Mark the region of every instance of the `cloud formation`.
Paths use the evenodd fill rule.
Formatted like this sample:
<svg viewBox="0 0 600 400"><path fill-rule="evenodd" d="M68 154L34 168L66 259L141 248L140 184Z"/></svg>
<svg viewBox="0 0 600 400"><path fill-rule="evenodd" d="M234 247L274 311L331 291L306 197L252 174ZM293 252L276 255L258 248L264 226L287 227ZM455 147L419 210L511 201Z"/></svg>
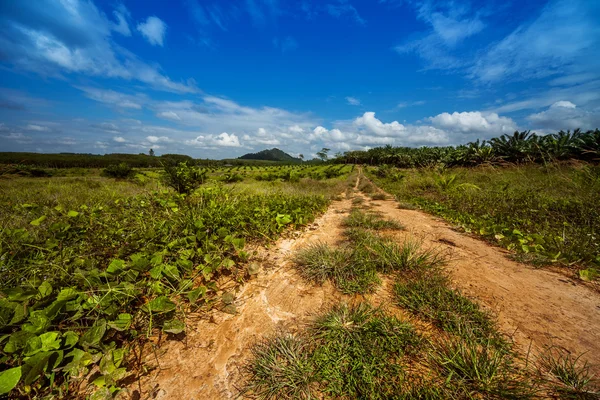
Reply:
<svg viewBox="0 0 600 400"><path fill-rule="evenodd" d="M145 38L151 45L156 46L163 46L167 28L166 24L159 18L155 16L149 16L146 21L137 25L137 29Z"/></svg>
<svg viewBox="0 0 600 400"><path fill-rule="evenodd" d="M116 44L112 38L113 31L125 36L129 31L126 9L120 5L113 11L117 21L110 21L91 1L75 0L59 2L48 0L38 1L0 2L0 52L4 61L15 69L34 72L45 77L64 78L65 74L75 74L108 78L139 81L159 90L181 93L192 93L198 91L193 84L175 82L160 72L160 67L144 62L132 53ZM143 31L158 44L163 44L164 34L159 38L156 21L149 19L143 26Z"/></svg>
<svg viewBox="0 0 600 400"><path fill-rule="evenodd" d="M349 96L345 98L348 104L352 105L357 106L361 105L361 103L359 99L354 97Z"/></svg>
<svg viewBox="0 0 600 400"><path fill-rule="evenodd" d="M590 110L579 108L571 101L557 101L544 111L538 113L530 114L527 118L534 128L554 131L563 130L573 130L579 128L585 130L594 129L600 127L600 108Z"/></svg>

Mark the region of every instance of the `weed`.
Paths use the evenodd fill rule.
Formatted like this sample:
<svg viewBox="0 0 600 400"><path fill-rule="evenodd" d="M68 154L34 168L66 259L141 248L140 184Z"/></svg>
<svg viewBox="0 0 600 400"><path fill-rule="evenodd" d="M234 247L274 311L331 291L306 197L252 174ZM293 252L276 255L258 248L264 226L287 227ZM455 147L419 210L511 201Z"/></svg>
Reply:
<svg viewBox="0 0 600 400"><path fill-rule="evenodd" d="M427 273L417 273L407 279L399 279L394 287L395 298L399 305L409 310L419 316L433 322L439 327L448 332L464 338L473 337L483 342L493 336L499 346L505 343L497 334L495 323L487 313L481 309L476 303L465 297L457 291L449 288L447 278L436 270L432 270Z"/></svg>
<svg viewBox="0 0 600 400"><path fill-rule="evenodd" d="M365 213L358 210L352 210L349 216L344 220L343 225L350 228L360 228L380 230L385 229L389 229L400 230L405 228L396 221L386 220L375 214L371 213Z"/></svg>
<svg viewBox="0 0 600 400"><path fill-rule="evenodd" d="M553 378L551 382L551 390L563 399L596 399L600 398L600 393L598 383L587 362L580 362L580 356L575 357L568 353L555 348L552 348L540 357L539 368L542 372L548 373Z"/></svg>
<svg viewBox="0 0 600 400"><path fill-rule="evenodd" d="M376 193L372 195L371 196L372 200L387 200L387 195L385 193L379 192L380 193Z"/></svg>
<svg viewBox="0 0 600 400"><path fill-rule="evenodd" d="M327 280L331 280L343 293L365 293L372 292L380 282L376 272L372 265L360 262L356 252L348 248L332 249L328 246L324 244L316 244L308 247L300 251L294 258L294 260L301 276L308 280L322 285Z"/></svg>
<svg viewBox="0 0 600 400"><path fill-rule="evenodd" d="M453 382L459 387L464 386L466 393L478 393L486 398L507 399L525 399L533 396L531 383L525 376L521 375L513 365L513 359L510 353L503 349L496 346L494 342L488 341L481 342L468 339L469 335L463 337L446 339L441 341L436 345L431 357L440 369L447 382Z"/></svg>
<svg viewBox="0 0 600 400"><path fill-rule="evenodd" d="M315 398L314 390L316 385L315 367L305 340L290 334L281 334L264 340L253 347L251 352L253 361L246 366L246 371L250 377L245 392L250 394L259 399L306 399Z"/></svg>

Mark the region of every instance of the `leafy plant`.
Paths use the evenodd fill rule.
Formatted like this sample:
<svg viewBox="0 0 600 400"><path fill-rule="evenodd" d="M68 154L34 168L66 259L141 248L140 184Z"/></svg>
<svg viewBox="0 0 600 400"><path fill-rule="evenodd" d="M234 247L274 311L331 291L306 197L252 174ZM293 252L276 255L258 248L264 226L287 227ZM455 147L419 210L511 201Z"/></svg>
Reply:
<svg viewBox="0 0 600 400"><path fill-rule="evenodd" d="M193 166L188 165L186 161L178 164L165 163L163 166L165 174L164 176L164 180L166 184L181 194L190 194L204 183L206 179L206 171Z"/></svg>

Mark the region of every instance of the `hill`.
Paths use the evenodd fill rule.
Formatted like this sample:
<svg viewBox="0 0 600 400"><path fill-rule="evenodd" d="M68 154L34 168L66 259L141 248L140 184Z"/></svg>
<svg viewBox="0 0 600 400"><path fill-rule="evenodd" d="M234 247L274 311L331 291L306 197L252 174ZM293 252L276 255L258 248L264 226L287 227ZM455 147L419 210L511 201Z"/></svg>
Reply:
<svg viewBox="0 0 600 400"><path fill-rule="evenodd" d="M293 157L279 149L275 148L269 150L266 149L256 153L249 153L239 157L239 159L250 160L274 161L283 162L301 162L301 159Z"/></svg>

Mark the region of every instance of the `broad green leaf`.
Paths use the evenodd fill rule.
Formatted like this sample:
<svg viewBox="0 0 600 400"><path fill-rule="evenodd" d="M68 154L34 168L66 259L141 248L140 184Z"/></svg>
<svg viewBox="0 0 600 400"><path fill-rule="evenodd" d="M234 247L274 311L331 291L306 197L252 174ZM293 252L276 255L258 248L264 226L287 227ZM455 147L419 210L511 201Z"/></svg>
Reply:
<svg viewBox="0 0 600 400"><path fill-rule="evenodd" d="M165 296L160 296L147 303L145 307L149 312L153 312L160 313L172 311L176 308L176 304L169 299Z"/></svg>
<svg viewBox="0 0 600 400"><path fill-rule="evenodd" d="M181 321L176 319L172 319L174 320L166 321L163 326L163 331L167 333L177 334L181 333L185 331L185 324Z"/></svg>
<svg viewBox="0 0 600 400"><path fill-rule="evenodd" d="M68 349L71 348L76 345L79 340L79 335L75 332L72 331L68 331L63 334L64 340L64 347Z"/></svg>
<svg viewBox="0 0 600 400"><path fill-rule="evenodd" d="M120 348L112 351L113 355L113 362L117 368L120 366L124 359L126 354L126 349L124 348Z"/></svg>
<svg viewBox="0 0 600 400"><path fill-rule="evenodd" d="M224 304L231 304L234 302L235 298L234 294L230 292L227 292L222 295L222 299L221 299Z"/></svg>
<svg viewBox="0 0 600 400"><path fill-rule="evenodd" d="M40 338L42 346L42 350L45 351L57 350L61 347L61 342L58 338L61 333L53 331L55 332L47 332L41 335L40 334Z"/></svg>
<svg viewBox="0 0 600 400"><path fill-rule="evenodd" d="M28 385L32 383L37 380L40 375L44 372L47 366L49 360L52 353L50 352L41 352L36 354L31 357L25 359L25 363L23 366L24 383Z"/></svg>
<svg viewBox="0 0 600 400"><path fill-rule="evenodd" d="M10 322L11 326L12 325L16 324L22 321L27 315L27 307L25 303L16 303L14 309L14 314Z"/></svg>
<svg viewBox="0 0 600 400"><path fill-rule="evenodd" d="M43 215L37 219L34 220L30 222L30 225L37 226L39 226L42 222L46 220L47 217L44 215Z"/></svg>
<svg viewBox="0 0 600 400"><path fill-rule="evenodd" d="M125 266L125 262L124 261L119 259L114 259L116 260L112 260L107 269L106 272L112 274L117 274L124 270Z"/></svg>
<svg viewBox="0 0 600 400"><path fill-rule="evenodd" d="M21 378L21 366L13 368L0 372L0 395L7 394L18 384Z"/></svg>
<svg viewBox="0 0 600 400"><path fill-rule="evenodd" d="M116 330L121 331L122 331L126 330L130 328L132 322L132 318L131 314L126 313L122 313L113 321L111 321L107 324L112 328Z"/></svg>
<svg viewBox="0 0 600 400"><path fill-rule="evenodd" d="M17 305L20 303L13 303L8 301L4 299L0 299L0 328L2 328L10 324L10 323L13 318L15 311L15 305Z"/></svg>
<svg viewBox="0 0 600 400"><path fill-rule="evenodd" d="M51 294L53 289L51 284L47 281L44 281L38 288L40 298L44 298L50 295Z"/></svg>
<svg viewBox="0 0 600 400"><path fill-rule="evenodd" d="M24 301L30 299L34 297L38 294L38 290L25 290L19 287L14 288L6 289L2 291L9 301Z"/></svg>
<svg viewBox="0 0 600 400"><path fill-rule="evenodd" d="M64 288L66 289L62 289L60 293L58 294L57 299L59 301L67 301L72 299L78 296L80 294L79 293L76 289L72 288Z"/></svg>
<svg viewBox="0 0 600 400"><path fill-rule="evenodd" d="M25 347L29 339L35 335L29 332L23 331L19 331L10 335L9 339L7 343L4 348L4 352L11 354L16 352L20 350Z"/></svg>
<svg viewBox="0 0 600 400"><path fill-rule="evenodd" d="M207 289L205 286L201 286L193 290L188 293L188 299L191 303L195 303L197 300L205 295L207 291Z"/></svg>
<svg viewBox="0 0 600 400"><path fill-rule="evenodd" d="M93 381L93 383L100 388L94 392L90 398L90 400L107 400L112 399L112 394L109 388L104 386L105 384L105 378L102 376Z"/></svg>
<svg viewBox="0 0 600 400"><path fill-rule="evenodd" d="M70 210L67 214L67 216L73 218L73 217L77 217L79 214L79 212L72 210Z"/></svg>
<svg viewBox="0 0 600 400"><path fill-rule="evenodd" d="M49 327L51 322L49 318L48 318L43 310L37 310L32 312L28 319L29 323L22 326L22 329L25 331L36 334L43 332Z"/></svg>
<svg viewBox="0 0 600 400"><path fill-rule="evenodd" d="M164 276L170 279L175 280L179 280L180 278L179 271L176 265L168 264L164 264L163 267L162 272Z"/></svg>
<svg viewBox="0 0 600 400"><path fill-rule="evenodd" d="M101 319L96 322L96 324L87 330L81 337L79 341L82 346L87 347L95 347L99 345L106 331L106 321L103 319Z"/></svg>

